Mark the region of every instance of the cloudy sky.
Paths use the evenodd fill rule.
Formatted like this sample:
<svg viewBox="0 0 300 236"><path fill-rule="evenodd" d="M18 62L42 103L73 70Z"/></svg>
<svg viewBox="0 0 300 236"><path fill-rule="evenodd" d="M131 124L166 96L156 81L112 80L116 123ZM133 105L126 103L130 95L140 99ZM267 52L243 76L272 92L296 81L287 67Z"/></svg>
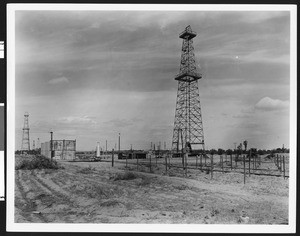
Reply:
<svg viewBox="0 0 300 236"><path fill-rule="evenodd" d="M179 71L182 40L177 36L189 24L198 35L194 40L195 55L199 72L203 74L203 79L199 80L199 86L206 148L233 148L235 142L239 143L246 139L249 147L266 148L289 147L289 134L290 36L290 16L288 11L277 12L199 11L187 12L141 11L16 11L16 79L16 150L21 147L23 121L25 111L29 112L30 136L31 142L40 138L41 142L49 140L49 131L53 130L55 139L77 139L77 150L93 150L98 141L104 146L107 139L109 149L113 149L118 140L118 133L121 132L121 148L146 148L150 148L150 142L166 142L169 149L171 145L177 90L177 82L174 77Z"/></svg>

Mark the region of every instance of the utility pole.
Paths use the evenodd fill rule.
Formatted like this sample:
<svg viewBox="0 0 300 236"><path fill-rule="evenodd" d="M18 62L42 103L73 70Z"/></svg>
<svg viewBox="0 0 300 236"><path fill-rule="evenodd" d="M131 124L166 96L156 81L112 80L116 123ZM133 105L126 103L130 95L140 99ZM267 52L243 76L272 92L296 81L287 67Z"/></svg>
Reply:
<svg viewBox="0 0 300 236"><path fill-rule="evenodd" d="M106 155L107 153L107 139L106 141Z"/></svg>
<svg viewBox="0 0 300 236"><path fill-rule="evenodd" d="M118 143L119 147L118 146L119 150L119 154L120 152L120 133L119 132L119 137L118 141L119 141Z"/></svg>

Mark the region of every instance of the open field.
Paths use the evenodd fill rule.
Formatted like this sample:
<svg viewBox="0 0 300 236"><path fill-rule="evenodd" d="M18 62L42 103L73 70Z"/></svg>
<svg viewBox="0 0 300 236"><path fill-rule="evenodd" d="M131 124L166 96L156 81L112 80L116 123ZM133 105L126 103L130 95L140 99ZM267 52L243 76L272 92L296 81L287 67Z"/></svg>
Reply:
<svg viewBox="0 0 300 236"><path fill-rule="evenodd" d="M139 165L139 169L134 165L125 166L125 160L117 160L112 168L111 162L59 162L65 169L16 170L15 181L15 222L92 223L135 223L220 224L288 224L288 205L289 179L281 177L253 175L247 177L246 184L243 183L243 174L231 172L230 173L214 172L213 179L207 171L189 169L186 177L183 177L183 170L178 168L172 168L165 172L164 159L160 159L157 166L154 164L150 174L147 165Z"/></svg>

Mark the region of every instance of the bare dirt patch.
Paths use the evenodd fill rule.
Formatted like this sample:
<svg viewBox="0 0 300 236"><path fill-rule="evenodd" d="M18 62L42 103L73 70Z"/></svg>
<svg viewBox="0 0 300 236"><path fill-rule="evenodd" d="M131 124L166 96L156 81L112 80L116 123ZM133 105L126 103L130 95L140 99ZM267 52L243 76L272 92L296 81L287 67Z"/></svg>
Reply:
<svg viewBox="0 0 300 236"><path fill-rule="evenodd" d="M204 171L197 170L188 172L188 176L184 178L170 168L170 175L164 172L164 168L158 168L151 173L136 171L135 167L124 169L124 164L116 163L113 168L109 162L59 162L65 169L16 170L15 180L16 184L15 197L15 222L92 223L141 223L214 224L288 224L288 180L280 177L258 176L247 177L246 185L243 184L243 175L238 173L214 173L213 179Z"/></svg>

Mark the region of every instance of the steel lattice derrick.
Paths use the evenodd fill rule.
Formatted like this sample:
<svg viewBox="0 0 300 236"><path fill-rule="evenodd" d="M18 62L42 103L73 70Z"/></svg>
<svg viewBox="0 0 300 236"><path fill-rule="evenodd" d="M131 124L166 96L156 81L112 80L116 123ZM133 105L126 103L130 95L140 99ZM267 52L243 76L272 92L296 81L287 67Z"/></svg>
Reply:
<svg viewBox="0 0 300 236"><path fill-rule="evenodd" d="M180 72L176 75L175 80L178 80L178 85L175 115L172 143L172 150L178 153L180 148L185 147L188 141L192 145L199 145L204 151L204 136L202 120L198 82L201 76L197 71L193 43L193 38L196 37L196 33L192 31L189 25L180 35L179 37L183 39L182 46L182 50L180 64Z"/></svg>
<svg viewBox="0 0 300 236"><path fill-rule="evenodd" d="M21 150L28 151L30 150L30 146L29 131L29 123L28 119L29 115L27 112L24 115L24 124L23 128L22 143Z"/></svg>

